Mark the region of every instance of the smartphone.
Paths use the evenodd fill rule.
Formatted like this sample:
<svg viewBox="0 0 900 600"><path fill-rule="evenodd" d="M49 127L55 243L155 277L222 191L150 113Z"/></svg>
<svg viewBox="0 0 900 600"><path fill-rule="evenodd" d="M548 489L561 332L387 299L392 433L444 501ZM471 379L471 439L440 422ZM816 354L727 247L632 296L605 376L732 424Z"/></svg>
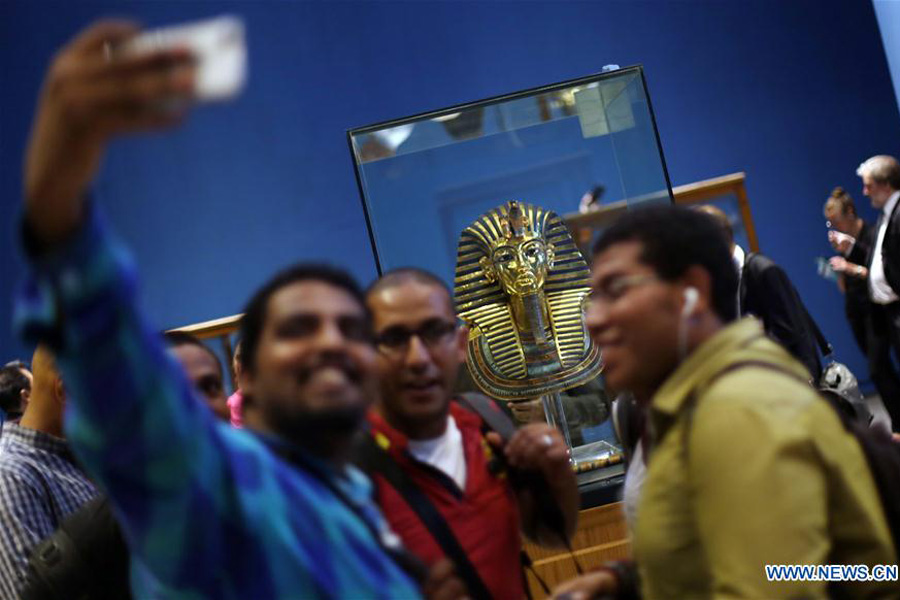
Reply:
<svg viewBox="0 0 900 600"><path fill-rule="evenodd" d="M126 54L138 54L176 47L187 47L197 60L196 67L195 100L199 102L227 100L237 95L244 87L247 74L247 58L244 23L239 17L227 15L207 20L146 31L125 43L120 51Z"/></svg>
<svg viewBox="0 0 900 600"><path fill-rule="evenodd" d="M838 275L831 266L828 259L820 256L816 258L817 271L818 275L828 280L834 281L838 279Z"/></svg>

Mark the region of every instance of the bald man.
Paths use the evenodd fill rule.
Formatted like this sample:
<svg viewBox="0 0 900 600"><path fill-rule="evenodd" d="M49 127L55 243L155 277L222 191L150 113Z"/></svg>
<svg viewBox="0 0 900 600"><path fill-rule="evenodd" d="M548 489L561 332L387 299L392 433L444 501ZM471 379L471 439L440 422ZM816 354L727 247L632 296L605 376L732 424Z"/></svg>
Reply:
<svg viewBox="0 0 900 600"><path fill-rule="evenodd" d="M63 436L64 386L57 372L53 358L46 349L39 347L35 352L32 365L33 381L30 400L19 423L6 423L0 443L0 598L17 598L25 580L28 557L34 546L54 532L64 518L98 495L98 490L77 465Z"/></svg>

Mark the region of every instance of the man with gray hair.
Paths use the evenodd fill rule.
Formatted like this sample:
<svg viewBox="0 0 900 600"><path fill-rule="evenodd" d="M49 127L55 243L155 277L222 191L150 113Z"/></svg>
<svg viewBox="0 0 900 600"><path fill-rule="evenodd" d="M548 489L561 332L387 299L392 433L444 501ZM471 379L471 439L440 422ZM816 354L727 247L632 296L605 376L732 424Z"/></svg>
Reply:
<svg viewBox="0 0 900 600"><path fill-rule="evenodd" d="M897 208L900 191L900 163L892 156L878 155L870 158L861 164L856 172L863 180L863 193L870 198L873 207L881 211L875 227L875 240L868 254L867 260L869 296L872 302L872 317L875 342L892 347L896 355L900 357L900 262L900 213ZM900 397L881 398L891 417L893 432L900 432Z"/></svg>

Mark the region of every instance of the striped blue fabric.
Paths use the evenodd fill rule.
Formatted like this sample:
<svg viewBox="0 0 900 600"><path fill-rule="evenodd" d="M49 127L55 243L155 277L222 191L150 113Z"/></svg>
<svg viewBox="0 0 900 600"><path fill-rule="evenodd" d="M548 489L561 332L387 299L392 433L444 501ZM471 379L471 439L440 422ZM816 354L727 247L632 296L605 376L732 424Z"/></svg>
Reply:
<svg viewBox="0 0 900 600"><path fill-rule="evenodd" d="M135 270L123 247L112 239L93 207L82 230L65 246L50 256L33 257L31 275L16 300L16 327L26 341L51 340L70 398L66 422L67 437L84 465L113 501L133 554L156 577L160 597L195 599L418 598L418 586L382 549L373 530L390 539L385 518L371 503L371 482L352 467L339 472L319 464L328 481L284 461L266 442L245 430L237 430L217 421L199 400L179 367L166 356L158 335L137 307ZM335 495L334 486L356 506L355 510ZM146 590L134 589L137 597L146 598Z"/></svg>
<svg viewBox="0 0 900 600"><path fill-rule="evenodd" d="M54 532L62 520L98 494L97 488L75 463L66 441L48 434L11 423L5 423L0 441L0 598L16 598L25 578L28 556L36 545Z"/></svg>

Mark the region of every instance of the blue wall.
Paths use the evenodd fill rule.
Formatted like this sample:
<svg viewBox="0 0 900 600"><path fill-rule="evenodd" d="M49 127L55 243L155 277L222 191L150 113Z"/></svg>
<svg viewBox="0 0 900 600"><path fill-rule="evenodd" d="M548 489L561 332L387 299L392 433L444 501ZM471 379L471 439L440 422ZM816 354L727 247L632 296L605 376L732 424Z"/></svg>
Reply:
<svg viewBox="0 0 900 600"><path fill-rule="evenodd" d="M236 103L199 110L185 127L174 134L117 142L97 186L103 205L136 252L143 273L145 303L162 326L174 326L239 312L250 290L277 268L300 258L324 258L349 266L362 280L370 280L374 270L344 129L596 72L606 63L644 64L673 185L742 170L748 173L748 189L762 249L786 267L820 324L852 367L864 371L842 313L842 299L832 285L816 277L813 258L828 253L821 205L833 185L859 190L854 167L872 153L900 153L900 119L872 5L861 1L721 2L174 2L0 1L0 186L0 361L22 351L9 332L10 290L23 271L14 249L15 214L21 194L20 160L42 72L55 48L98 14L132 15L150 26L228 12L242 14L248 26L252 75L246 92Z"/></svg>
<svg viewBox="0 0 900 600"><path fill-rule="evenodd" d="M894 0L873 0L874 7L894 88L895 94L900 102L900 4Z"/></svg>

